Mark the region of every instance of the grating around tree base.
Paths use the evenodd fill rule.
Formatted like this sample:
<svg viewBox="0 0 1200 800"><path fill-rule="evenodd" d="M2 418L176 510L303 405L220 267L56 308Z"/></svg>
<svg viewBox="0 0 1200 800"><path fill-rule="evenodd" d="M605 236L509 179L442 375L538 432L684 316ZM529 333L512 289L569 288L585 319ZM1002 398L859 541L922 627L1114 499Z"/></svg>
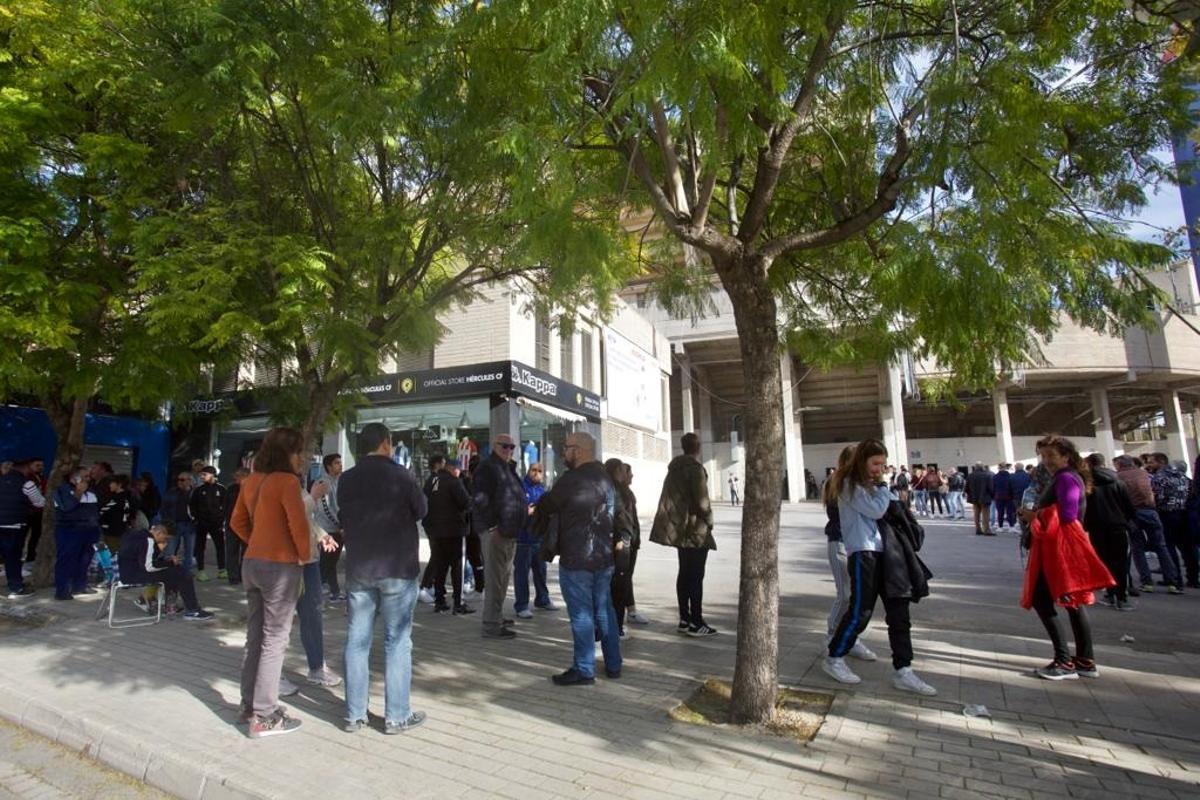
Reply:
<svg viewBox="0 0 1200 800"><path fill-rule="evenodd" d="M807 742L813 739L822 725L834 699L831 694L780 687L773 720L765 726L746 726L747 730L768 733ZM729 724L731 693L731 683L711 678L693 692L689 698L669 712L671 719L685 723L706 726L726 726L739 729Z"/></svg>

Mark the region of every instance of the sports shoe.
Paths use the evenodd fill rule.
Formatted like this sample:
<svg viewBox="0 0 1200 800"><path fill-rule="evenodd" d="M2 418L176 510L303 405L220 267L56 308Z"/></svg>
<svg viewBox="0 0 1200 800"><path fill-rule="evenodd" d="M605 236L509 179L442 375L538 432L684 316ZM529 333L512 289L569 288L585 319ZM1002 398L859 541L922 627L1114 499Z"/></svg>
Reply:
<svg viewBox="0 0 1200 800"><path fill-rule="evenodd" d="M199 570L194 577L197 582L207 582L211 580L210 576L203 570Z"/></svg>
<svg viewBox="0 0 1200 800"><path fill-rule="evenodd" d="M892 680L893 686L897 689L911 692L925 696L936 696L937 690L925 682L909 667L903 667L895 672Z"/></svg>
<svg viewBox="0 0 1200 800"><path fill-rule="evenodd" d="M463 603L455 606L452 613L456 616L473 614L477 611Z"/></svg>
<svg viewBox="0 0 1200 800"><path fill-rule="evenodd" d="M1098 667L1094 661L1084 660L1076 657L1071 661L1077 675L1084 678L1099 678L1099 673Z"/></svg>
<svg viewBox="0 0 1200 800"><path fill-rule="evenodd" d="M183 614L183 618L188 621L203 622L212 622L215 618L215 614L206 610L201 609L193 611L187 611Z"/></svg>
<svg viewBox="0 0 1200 800"><path fill-rule="evenodd" d="M506 639L511 639L517 637L517 632L508 627L502 626L498 628L484 628L482 634L483 638Z"/></svg>
<svg viewBox="0 0 1200 800"><path fill-rule="evenodd" d="M639 612L635 611L628 614L627 618L631 623L644 626L650 624L650 620Z"/></svg>
<svg viewBox="0 0 1200 800"><path fill-rule="evenodd" d="M21 589L7 592L7 599L20 599L34 594L35 590L27 586L23 586Z"/></svg>
<svg viewBox="0 0 1200 800"><path fill-rule="evenodd" d="M308 684L330 687L339 686L342 682L342 678L338 676L326 666L323 666L316 670L309 670L306 677Z"/></svg>
<svg viewBox="0 0 1200 800"><path fill-rule="evenodd" d="M516 612L516 617L523 619L530 619L534 616L532 611L527 608Z"/></svg>
<svg viewBox="0 0 1200 800"><path fill-rule="evenodd" d="M226 569L219 569L216 577L220 580L228 580L228 573Z"/></svg>
<svg viewBox="0 0 1200 800"><path fill-rule="evenodd" d="M846 664L843 658L826 656L822 662L821 666L823 671L837 682L849 685L855 685L861 683L861 678L850 669Z"/></svg>
<svg viewBox="0 0 1200 800"><path fill-rule="evenodd" d="M131 601L137 607L144 612L148 614L153 613L152 603L143 596L139 595Z"/></svg>
<svg viewBox="0 0 1200 800"><path fill-rule="evenodd" d="M343 604L346 600L346 596L341 593L331 593L326 600L330 604Z"/></svg>
<svg viewBox="0 0 1200 800"><path fill-rule="evenodd" d="M1117 605L1117 600L1114 594L1106 594L1100 598L1099 603L1109 607L1115 608Z"/></svg>
<svg viewBox="0 0 1200 800"><path fill-rule="evenodd" d="M541 604L535 604L536 608L542 610L551 611L558 610L559 606L552 600L548 599L545 603Z"/></svg>
<svg viewBox="0 0 1200 800"><path fill-rule="evenodd" d="M347 720L343 722L342 729L344 732L351 733L355 733L367 726L367 721L360 719L358 720Z"/></svg>
<svg viewBox="0 0 1200 800"><path fill-rule="evenodd" d="M1057 681L1078 679L1078 674L1073 664L1069 662L1063 663L1054 661L1046 666L1035 670L1035 675L1043 679Z"/></svg>
<svg viewBox="0 0 1200 800"><path fill-rule="evenodd" d="M1174 585L1167 586L1167 593L1171 595L1181 595L1185 593L1182 587Z"/></svg>
<svg viewBox="0 0 1200 800"><path fill-rule="evenodd" d="M423 604L434 604L435 600L434 595L427 589L421 588L418 597L419 602Z"/></svg>
<svg viewBox="0 0 1200 800"><path fill-rule="evenodd" d="M302 721L287 716L282 709L278 709L272 714L265 717L258 717L250 724L249 737L254 738L261 738L294 732L300 727Z"/></svg>
<svg viewBox="0 0 1200 800"><path fill-rule="evenodd" d="M694 637L708 637L717 635L719 631L706 624L688 627L687 635Z"/></svg>
<svg viewBox="0 0 1200 800"><path fill-rule="evenodd" d="M1145 593L1153 593L1155 588L1152 583L1143 583L1140 587L1140 592Z"/></svg>
<svg viewBox="0 0 1200 800"><path fill-rule="evenodd" d="M853 645L848 654L863 661L872 662L877 660L877 655L871 650L860 640L856 640L855 644Z"/></svg>
<svg viewBox="0 0 1200 800"><path fill-rule="evenodd" d="M560 674L554 675L551 679L555 685L561 686L584 685L593 685L595 681L594 677L588 677L581 674L572 667Z"/></svg>
<svg viewBox="0 0 1200 800"><path fill-rule="evenodd" d="M621 670L608 670L606 667L605 674L608 679L616 680L621 678Z"/></svg>
<svg viewBox="0 0 1200 800"><path fill-rule="evenodd" d="M444 613L450 611L451 609L450 605L443 601L439 601L434 603L433 612L436 613Z"/></svg>
<svg viewBox="0 0 1200 800"><path fill-rule="evenodd" d="M396 723L385 721L384 733L387 735L395 735L403 733L419 726L425 721L426 717L425 712L417 711L413 711L406 720Z"/></svg>
<svg viewBox="0 0 1200 800"><path fill-rule="evenodd" d="M1136 610L1135 604L1127 600L1125 601L1118 601L1115 606L1116 610L1123 612L1131 612Z"/></svg>
<svg viewBox="0 0 1200 800"><path fill-rule="evenodd" d="M685 634L687 633L690 627L690 623L681 619L678 624L676 629L678 633Z"/></svg>
<svg viewBox="0 0 1200 800"><path fill-rule="evenodd" d="M249 725L254 722L256 716L252 709L240 708L236 724L239 725Z"/></svg>
<svg viewBox="0 0 1200 800"><path fill-rule="evenodd" d="M283 697L293 696L299 692L299 687L285 677L281 676L280 678L278 696Z"/></svg>

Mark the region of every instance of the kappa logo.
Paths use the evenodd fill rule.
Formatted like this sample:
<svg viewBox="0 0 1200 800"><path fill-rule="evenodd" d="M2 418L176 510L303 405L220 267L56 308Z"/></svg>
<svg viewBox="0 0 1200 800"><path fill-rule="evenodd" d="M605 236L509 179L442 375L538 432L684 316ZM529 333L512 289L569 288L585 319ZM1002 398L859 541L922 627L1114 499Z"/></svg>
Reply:
<svg viewBox="0 0 1200 800"><path fill-rule="evenodd" d="M405 377L400 382L400 389L405 394L411 393L414 388L415 384L411 377Z"/></svg>
<svg viewBox="0 0 1200 800"><path fill-rule="evenodd" d="M558 387L555 382L533 374L530 370L521 368L515 365L511 365L511 379L513 384L526 387L536 394L553 397L557 397Z"/></svg>

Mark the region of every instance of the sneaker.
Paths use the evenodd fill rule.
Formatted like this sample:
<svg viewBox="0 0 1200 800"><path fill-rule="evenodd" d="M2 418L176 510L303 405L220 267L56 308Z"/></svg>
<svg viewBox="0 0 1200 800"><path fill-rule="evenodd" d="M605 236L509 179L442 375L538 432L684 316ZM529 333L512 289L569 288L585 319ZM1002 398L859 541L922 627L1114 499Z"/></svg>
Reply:
<svg viewBox="0 0 1200 800"><path fill-rule="evenodd" d="M1118 601L1115 606L1116 610L1123 612L1133 612L1136 608L1135 604L1127 600L1125 601Z"/></svg>
<svg viewBox="0 0 1200 800"><path fill-rule="evenodd" d="M133 600L134 605L147 614L152 613L151 602L144 597L140 595Z"/></svg>
<svg viewBox="0 0 1200 800"><path fill-rule="evenodd" d="M1181 595L1185 593L1182 587L1173 585L1167 587L1167 593L1171 595Z"/></svg>
<svg viewBox="0 0 1200 800"><path fill-rule="evenodd" d="M1077 675L1084 678L1099 678L1099 673L1098 667L1094 661L1088 661L1076 657L1071 661Z"/></svg>
<svg viewBox="0 0 1200 800"><path fill-rule="evenodd" d="M34 594L35 590L24 585L22 588L8 592L7 599L20 599Z"/></svg>
<svg viewBox="0 0 1200 800"><path fill-rule="evenodd" d="M551 679L555 685L561 686L584 685L593 685L595 681L594 677L583 676L572 667L560 674L554 675Z"/></svg>
<svg viewBox="0 0 1200 800"><path fill-rule="evenodd" d="M1155 586L1151 583L1145 583L1140 586L1140 593L1153 593Z"/></svg>
<svg viewBox="0 0 1200 800"><path fill-rule="evenodd" d="M691 626L689 622L682 620L681 619L677 626L677 632L682 634L686 634L689 630Z"/></svg>
<svg viewBox="0 0 1200 800"><path fill-rule="evenodd" d="M532 611L527 608L516 612L516 617L523 619L530 619L534 616Z"/></svg>
<svg viewBox="0 0 1200 800"><path fill-rule="evenodd" d="M64 594L56 593L53 598L57 601L70 601L75 599L73 595L69 593Z"/></svg>
<svg viewBox="0 0 1200 800"><path fill-rule="evenodd" d="M287 716L282 709L278 709L272 714L266 717L258 717L250 724L249 737L254 738L261 738L294 732L300 727L302 721Z"/></svg>
<svg viewBox="0 0 1200 800"><path fill-rule="evenodd" d="M433 610L434 613L445 613L450 611L451 609L450 605L443 601L438 601L440 602L435 602Z"/></svg>
<svg viewBox="0 0 1200 800"><path fill-rule="evenodd" d="M861 683L861 678L850 669L846 664L843 658L827 656L822 662L822 670L836 681L840 683L851 685L855 685Z"/></svg>
<svg viewBox="0 0 1200 800"><path fill-rule="evenodd" d="M628 619L631 623L642 626L650 624L650 620L639 612L636 611L628 614Z"/></svg>
<svg viewBox="0 0 1200 800"><path fill-rule="evenodd" d="M216 577L220 580L228 580L228 573L226 569L219 569Z"/></svg>
<svg viewBox="0 0 1200 800"><path fill-rule="evenodd" d="M331 593L326 600L330 604L343 604L346 600L346 595L339 593Z"/></svg>
<svg viewBox="0 0 1200 800"><path fill-rule="evenodd" d="M877 660L877 655L871 650L860 640L856 640L848 654L863 661L872 662Z"/></svg>
<svg viewBox="0 0 1200 800"><path fill-rule="evenodd" d="M1044 667L1037 669L1034 674L1038 677L1043 679L1056 681L1067 680L1074 680L1078 678L1078 674L1073 664L1069 662L1065 663L1054 661Z"/></svg>
<svg viewBox="0 0 1200 800"><path fill-rule="evenodd" d="M215 615L211 612L202 609L198 610L185 612L183 616L185 620L189 621L206 622L210 622L215 619Z"/></svg>
<svg viewBox="0 0 1200 800"><path fill-rule="evenodd" d="M606 669L605 674L608 679L616 680L621 678L621 669L614 670L610 670Z"/></svg>
<svg viewBox="0 0 1200 800"><path fill-rule="evenodd" d="M452 613L456 616L473 614L476 610L464 604L460 604L455 606Z"/></svg>
<svg viewBox="0 0 1200 800"><path fill-rule="evenodd" d="M203 570L199 570L194 577L197 582L207 582L211 580L210 576Z"/></svg>
<svg viewBox="0 0 1200 800"><path fill-rule="evenodd" d="M347 720L343 722L342 729L344 732L351 733L355 733L361 730L367 726L367 721L360 719L358 720Z"/></svg>
<svg viewBox="0 0 1200 800"><path fill-rule="evenodd" d="M511 639L517 636L516 632L508 627L502 626L498 628L484 628L482 634L483 638L506 639Z"/></svg>
<svg viewBox="0 0 1200 800"><path fill-rule="evenodd" d="M249 725L253 723L256 717L256 716L252 709L240 708L236 724L239 725Z"/></svg>
<svg viewBox="0 0 1200 800"><path fill-rule="evenodd" d="M689 627L686 634L693 637L708 637L716 635L720 632L717 629L713 628L706 624L701 624L703 625Z"/></svg>
<svg viewBox="0 0 1200 800"><path fill-rule="evenodd" d="M552 600L548 600L544 603L540 604L535 604L536 608L541 610L552 611L558 610L559 606Z"/></svg>
<svg viewBox="0 0 1200 800"><path fill-rule="evenodd" d="M95 588L91 586L87 586L82 589L74 592L75 595L93 595L99 593L99 589Z"/></svg>
<svg viewBox="0 0 1200 800"><path fill-rule="evenodd" d="M425 721L426 717L425 712L417 711L413 711L405 721L393 723L385 721L385 726L384 733L387 735L395 735L403 733L419 726Z"/></svg>
<svg viewBox="0 0 1200 800"><path fill-rule="evenodd" d="M309 684L329 687L339 686L342 682L342 678L338 676L326 666L324 666L316 670L310 670L307 674L307 681Z"/></svg>
<svg viewBox="0 0 1200 800"><path fill-rule="evenodd" d="M283 697L293 696L299 692L299 687L285 677L281 676L280 678L278 696Z"/></svg>
<svg viewBox="0 0 1200 800"><path fill-rule="evenodd" d="M925 696L936 696L937 690L925 682L908 666L895 671L892 681L893 685L896 689L911 692Z"/></svg>
<svg viewBox="0 0 1200 800"><path fill-rule="evenodd" d="M1103 605L1114 608L1117 606L1117 600L1115 595L1110 594L1106 594L1098 600Z"/></svg>
<svg viewBox="0 0 1200 800"><path fill-rule="evenodd" d="M420 603L432 605L435 601L433 594L428 589L422 588L419 593L418 599Z"/></svg>

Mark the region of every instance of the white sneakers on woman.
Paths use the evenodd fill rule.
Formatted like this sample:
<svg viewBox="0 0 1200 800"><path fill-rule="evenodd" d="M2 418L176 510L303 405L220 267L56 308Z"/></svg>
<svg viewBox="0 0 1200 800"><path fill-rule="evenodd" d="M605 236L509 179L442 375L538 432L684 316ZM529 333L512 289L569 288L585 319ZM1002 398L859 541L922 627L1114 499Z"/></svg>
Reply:
<svg viewBox="0 0 1200 800"><path fill-rule="evenodd" d="M860 640L857 640L849 651L849 655L864 661L872 662L877 660L876 654L871 650Z"/></svg>
<svg viewBox="0 0 1200 800"><path fill-rule="evenodd" d="M822 663L822 668L824 672L835 680L843 684L854 685L861 683L861 678L850 669L846 664L844 658L827 656Z"/></svg>
<svg viewBox="0 0 1200 800"><path fill-rule="evenodd" d="M893 677L893 686L897 689L911 692L925 696L937 696L937 690L925 682L909 667L905 667L896 671Z"/></svg>

